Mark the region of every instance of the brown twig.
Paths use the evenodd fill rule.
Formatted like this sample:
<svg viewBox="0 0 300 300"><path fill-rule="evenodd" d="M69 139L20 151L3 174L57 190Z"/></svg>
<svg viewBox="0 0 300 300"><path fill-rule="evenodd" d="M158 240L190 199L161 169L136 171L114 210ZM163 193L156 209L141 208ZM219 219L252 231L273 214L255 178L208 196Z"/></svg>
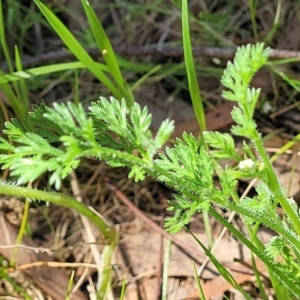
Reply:
<svg viewBox="0 0 300 300"><path fill-rule="evenodd" d="M149 55L161 57L183 57L183 48L175 46L165 46L161 47L151 46L115 46L114 51L120 55L126 55L145 56ZM22 62L24 70L26 69L53 62L57 63L72 59L74 58L73 54L66 50L58 50L31 57L25 57ZM232 59L235 55L236 49L232 48L224 48L201 46L193 48L194 57L215 58L226 60ZM273 48L269 58L274 60L279 59L295 58L300 60L300 52L298 51L282 50ZM95 59L99 59L101 55L98 48L90 48L86 51ZM2 70L7 70L7 66L4 62L1 66Z"/></svg>
<svg viewBox="0 0 300 300"><path fill-rule="evenodd" d="M191 246L188 245L183 242L174 235L172 235L168 233L161 227L155 223L150 219L142 212L115 186L110 183L106 183L107 188L113 192L124 204L130 208L135 215L141 219L148 225L157 232L161 234L165 238L169 239L188 256L198 263L202 263L205 259L205 255L204 254L199 252L199 249L196 249Z"/></svg>

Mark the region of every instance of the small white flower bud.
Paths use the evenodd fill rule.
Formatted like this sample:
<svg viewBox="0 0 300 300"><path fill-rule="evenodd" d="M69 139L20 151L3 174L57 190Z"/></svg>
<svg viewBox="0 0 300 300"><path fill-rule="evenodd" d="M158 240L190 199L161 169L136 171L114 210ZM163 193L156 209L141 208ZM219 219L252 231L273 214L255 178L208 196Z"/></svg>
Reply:
<svg viewBox="0 0 300 300"><path fill-rule="evenodd" d="M255 167L255 162L251 159L248 159L244 160L238 163L240 164L238 165L240 170L248 170L253 169L254 165Z"/></svg>

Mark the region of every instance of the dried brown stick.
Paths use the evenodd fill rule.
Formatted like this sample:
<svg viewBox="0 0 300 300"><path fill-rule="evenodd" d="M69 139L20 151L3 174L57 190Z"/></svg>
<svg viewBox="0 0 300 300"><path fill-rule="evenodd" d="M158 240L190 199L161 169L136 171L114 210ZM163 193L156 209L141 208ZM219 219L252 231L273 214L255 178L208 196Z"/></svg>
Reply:
<svg viewBox="0 0 300 300"><path fill-rule="evenodd" d="M115 46L114 49L117 54L124 55L146 56L150 55L158 57L183 57L183 48L176 46L165 46L161 47L153 46ZM24 69L35 67L41 65L47 64L51 62L55 62L57 63L74 58L73 54L66 50L61 50L53 51L32 57L24 57L23 61L22 61ZM203 46L193 47L193 53L195 57L217 58L225 60L231 60L234 56L237 49L231 48L223 48ZM270 56L270 59L284 59L291 58L300 59L300 51L292 51L288 50L272 49ZM95 59L99 59L101 55L98 48L90 48L86 51ZM7 70L7 66L4 62L1 66L2 70Z"/></svg>

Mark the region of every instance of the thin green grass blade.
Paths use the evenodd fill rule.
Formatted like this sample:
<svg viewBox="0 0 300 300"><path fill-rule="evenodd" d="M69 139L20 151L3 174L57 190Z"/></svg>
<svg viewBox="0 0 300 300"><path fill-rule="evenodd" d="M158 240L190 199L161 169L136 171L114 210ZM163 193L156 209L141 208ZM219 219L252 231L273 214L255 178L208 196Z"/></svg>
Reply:
<svg viewBox="0 0 300 300"><path fill-rule="evenodd" d="M37 76L39 76L51 74L56 72L80 69L85 68L85 65L81 62L70 62L66 63L63 63L50 65L27 69L28 70L14 72L10 74L1 74L1 71L0 74L0 84L5 84L13 82L17 82L23 79L31 79ZM107 67L103 64L97 63L99 69L106 71Z"/></svg>
<svg viewBox="0 0 300 300"><path fill-rule="evenodd" d="M88 0L82 0L82 4L89 22L92 31L97 45L99 49L99 51L102 55L105 62L111 71L112 75L121 86L123 83L123 77L116 58L114 51L110 42L103 27L91 6Z"/></svg>
<svg viewBox="0 0 300 300"><path fill-rule="evenodd" d="M87 69L101 82L107 87L116 98L120 99L122 96L122 94L109 78L103 73L101 69L98 68L98 65L92 58L85 50L73 35L61 21L55 16L51 10L46 7L43 3L38 0L34 0L34 1L47 20L58 35L68 48L78 60L82 62Z"/></svg>
<svg viewBox="0 0 300 300"><path fill-rule="evenodd" d="M262 251L264 251L265 247L261 240L259 239L258 234L257 235L260 226L260 222L256 222L255 225L250 226L245 221L246 227L247 229L250 234L251 240L256 246L256 247ZM268 300L268 296L266 294L265 289L258 270L256 264L255 257L252 252L251 254L251 258L252 266L255 276L256 280L259 290L259 292L263 300ZM274 288L274 281L270 278L272 283ZM238 203L240 199L239 200L234 202ZM274 277L275 282L276 284L276 280Z"/></svg>
<svg viewBox="0 0 300 300"><path fill-rule="evenodd" d="M268 296L266 295L265 290L263 286L263 284L260 277L260 274L257 268L254 255L252 253L251 258L252 266L254 273L256 281L257 284L259 289L260 295L263 300L268 300Z"/></svg>
<svg viewBox="0 0 300 300"><path fill-rule="evenodd" d="M266 66L270 66L283 65L285 64L299 62L300 60L300 58L298 57L294 57L292 58L286 58L280 59L269 61L266 63Z"/></svg>
<svg viewBox="0 0 300 300"><path fill-rule="evenodd" d="M291 280L291 278L287 277L286 274L282 273L278 267L265 255L263 251L260 250L251 242L239 231L230 223L222 217L215 211L212 209L208 210L212 216L224 226L238 239L254 254L265 264L270 272L280 281L282 285L294 295L300 298L300 287L295 285Z"/></svg>
<svg viewBox="0 0 300 300"><path fill-rule="evenodd" d="M5 23L3 15L3 11L2 0L0 0L0 42L1 46L4 56L6 62L8 66L9 71L13 72L13 66L11 58L9 54L8 45L7 47L6 38L5 27Z"/></svg>
<svg viewBox="0 0 300 300"><path fill-rule="evenodd" d="M69 279L67 290L67 294L66 295L65 300L69 300L71 299L70 295L71 297L71 292L73 287L74 281L75 273L73 270Z"/></svg>
<svg viewBox="0 0 300 300"><path fill-rule="evenodd" d="M19 98L22 100L23 110L24 110L23 115L26 116L28 111L29 100L28 95L29 94L28 91L26 83L24 79L21 79L19 83L21 97ZM17 46L15 46L15 56L16 70L20 72L23 71L22 61L20 55L19 51Z"/></svg>
<svg viewBox="0 0 300 300"><path fill-rule="evenodd" d="M263 42L264 44L268 44L273 38L277 31L280 27L280 19L283 12L282 6L283 2L282 0L278 0L277 5L277 7L273 23L271 28L268 32L267 36L265 37Z"/></svg>
<svg viewBox="0 0 300 300"><path fill-rule="evenodd" d="M245 298L245 299L249 300L253 300L252 299L238 284L235 280L233 276L226 270L223 265L218 262L214 255L211 254L211 253L205 246L192 232L187 229L186 229L193 237L201 247L214 265L217 269L221 276L233 287L242 293Z"/></svg>
<svg viewBox="0 0 300 300"><path fill-rule="evenodd" d="M74 96L74 103L77 105L79 105L80 101L80 96L79 85L80 87L78 73L77 68L75 71L75 76L73 92Z"/></svg>
<svg viewBox="0 0 300 300"><path fill-rule="evenodd" d="M191 19L205 30L207 34L208 34L213 37L219 42L227 46L231 47L235 47L235 44L229 39L225 37L224 36L224 35L219 32L211 27L210 25L203 21L198 17L191 15ZM181 1L175 0L171 0L171 4L172 3L177 7L180 9L181 4Z"/></svg>
<svg viewBox="0 0 300 300"><path fill-rule="evenodd" d="M253 32L254 36L255 42L258 42L258 36L256 20L257 10L258 1L256 0L249 0L250 15L252 27Z"/></svg>
<svg viewBox="0 0 300 300"><path fill-rule="evenodd" d="M24 207L23 214L20 227L18 233L17 238L15 242L18 245L22 243L23 238L26 233L26 229L28 222L29 211L30 207L30 203L28 199L26 197ZM11 258L10 263L13 266L15 266L15 262L20 249L19 248L15 248L17 249L14 249L13 254Z"/></svg>
<svg viewBox="0 0 300 300"><path fill-rule="evenodd" d="M287 300L291 300L292 298L288 295L288 291L286 287L282 285L279 279L270 272L269 274L273 289L274 289L277 299L287 298L285 299ZM251 242L253 242L260 251L264 251L265 250L265 246L262 242L258 237L258 231L260 224L261 223L256 222L255 226L250 227L249 225L246 225L250 234L251 238ZM257 269L253 253L252 254L252 265L255 275L256 279L262 299L268 299L263 286L263 283L261 282L260 275ZM271 160L272 162L272 157Z"/></svg>
<svg viewBox="0 0 300 300"><path fill-rule="evenodd" d="M285 81L290 85L297 91L300 92L300 80L289 77L289 76L278 68L274 66L269 65L269 67L272 71L273 72L278 75Z"/></svg>
<svg viewBox="0 0 300 300"><path fill-rule="evenodd" d="M183 44L185 64L187 73L188 82L189 90L192 101L194 112L196 116L199 125L200 133L206 130L206 125L205 114L203 106L202 98L200 93L193 55L190 35L189 24L189 19L188 4L187 0L182 0L182 28ZM213 242L212 233L211 227L209 221L209 217L207 212L203 212L203 217L206 234L208 238L210 247L212 247ZM206 146L204 140L204 144L206 148Z"/></svg>
<svg viewBox="0 0 300 300"><path fill-rule="evenodd" d="M7 267L4 266L4 260L1 254L0 257L0 278L3 279L4 279L13 287L14 293L18 293L19 298L20 296L22 297L21 299L29 300L33 300L33 298L27 294L26 290L22 287L16 283L12 276L9 276L8 272L7 271ZM8 299L7 297L6 299Z"/></svg>
<svg viewBox="0 0 300 300"><path fill-rule="evenodd" d="M132 90L134 91L136 89L144 82L153 74L154 74L159 70L161 69L161 65L157 65L157 66L150 70L134 83L131 87Z"/></svg>
<svg viewBox="0 0 300 300"><path fill-rule="evenodd" d="M277 151L270 159L270 160L272 163L281 155L285 153L286 153L286 151L293 147L296 143L299 143L300 139L300 133L299 133L291 140L286 143L280 148Z"/></svg>
<svg viewBox="0 0 300 300"><path fill-rule="evenodd" d="M22 103L17 94L19 93L18 88L17 86L14 86L14 90L10 85L6 84L4 84L0 86L0 87L2 91L6 97L7 101L11 106L13 110L17 117L25 117L27 112L24 115L24 111ZM3 52L4 58L10 72L13 72L13 65L9 52L6 40L5 27L5 22L3 16L3 11L2 0L0 0L0 42L1 48ZM3 73L0 69L0 77Z"/></svg>
<svg viewBox="0 0 300 300"><path fill-rule="evenodd" d="M122 283L122 287L121 291L120 300L124 300L126 288L126 279L124 276Z"/></svg>
<svg viewBox="0 0 300 300"><path fill-rule="evenodd" d="M4 97L12 108L17 118L19 118L26 117L23 115L24 109L23 111L23 106L21 103L21 102L15 94L13 90L9 84L1 84L0 82L0 89L3 93L6 96ZM1 75L1 71L0 74L0 78L6 75ZM1 78L0 80L1 82Z"/></svg>
<svg viewBox="0 0 300 300"><path fill-rule="evenodd" d="M193 57L189 27L188 0L182 0L182 28L183 44L185 64L187 73L189 89L194 111L199 125L200 131L202 132L206 130L205 114L204 112L202 100L199 88L198 83L195 67L195 63Z"/></svg>
<svg viewBox="0 0 300 300"><path fill-rule="evenodd" d="M199 276L197 274L197 270L194 262L192 262L193 264L194 274L197 284L200 297L200 300L205 300L205 296L204 293L200 280Z"/></svg>
<svg viewBox="0 0 300 300"><path fill-rule="evenodd" d="M103 27L91 6L88 0L82 0L82 4L89 22L94 37L97 45L102 56L109 69L117 85L126 101L127 104L130 108L134 102L131 91L129 93L129 88L122 74L115 54L112 46L108 37L107 36L105 31Z"/></svg>

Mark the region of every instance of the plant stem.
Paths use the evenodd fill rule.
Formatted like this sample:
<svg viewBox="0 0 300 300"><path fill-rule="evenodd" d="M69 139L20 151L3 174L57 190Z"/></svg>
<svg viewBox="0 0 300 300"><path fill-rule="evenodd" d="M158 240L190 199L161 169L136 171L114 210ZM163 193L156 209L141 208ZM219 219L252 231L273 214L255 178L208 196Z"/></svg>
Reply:
<svg viewBox="0 0 300 300"><path fill-rule="evenodd" d="M98 289L97 294L97 299L105 299L106 294L109 289L111 282L112 264L111 266L112 260L112 256L117 245L119 240L119 232L116 228L115 226L111 226L110 225L109 230L111 233L111 238L110 243L109 245L105 245L102 251L102 258L101 260L103 269L97 284Z"/></svg>
<svg viewBox="0 0 300 300"><path fill-rule="evenodd" d="M285 283L290 292L299 297L300 293L300 288L294 284L294 283L288 275L288 274L283 273L278 266L271 261L265 254L265 253L261 251L239 231L231 224L229 223L213 209L210 209L210 214L218 220L223 226L227 227L229 231L239 239L244 245L250 249L250 251L263 261L268 268L272 274L276 275L276 277L281 279L281 281Z"/></svg>
<svg viewBox="0 0 300 300"><path fill-rule="evenodd" d="M0 194L15 196L23 198L27 198L41 200L41 201L50 202L55 204L73 209L84 215L91 221L96 224L105 239L108 239L108 243L113 238L111 229L107 223L103 220L95 213L83 204L77 201L73 198L63 195L64 194L43 191L10 185L1 183L0 186Z"/></svg>
<svg viewBox="0 0 300 300"><path fill-rule="evenodd" d="M294 228L298 235L300 235L300 219L296 212L293 208L291 204L288 200L283 194L279 183L270 161L268 157L262 144L261 139L257 131L255 131L253 139L253 141L264 164L267 171L268 178L268 182L266 183L270 188L270 189L273 193L275 198L280 204L284 210L291 221L292 224Z"/></svg>
<svg viewBox="0 0 300 300"><path fill-rule="evenodd" d="M41 191L22 187L13 186L6 184L0 184L0 194L13 195L15 196L41 200L44 201L49 202L73 209L77 211L81 214L85 216L97 226L106 241L102 252L102 263L103 271L99 279L98 288L98 294L97 292L98 299L104 299L109 287L111 280L111 273L112 269L111 266L112 256L117 245L119 238L119 233L117 229L113 225L109 225L103 220L95 213L83 204L70 197L57 193Z"/></svg>

